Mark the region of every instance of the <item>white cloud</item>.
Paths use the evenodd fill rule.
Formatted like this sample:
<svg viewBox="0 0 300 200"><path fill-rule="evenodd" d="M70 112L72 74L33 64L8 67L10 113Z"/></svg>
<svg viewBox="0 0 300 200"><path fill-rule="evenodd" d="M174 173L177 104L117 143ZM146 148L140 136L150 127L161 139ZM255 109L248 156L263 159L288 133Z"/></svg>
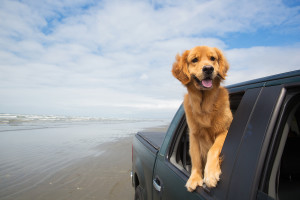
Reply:
<svg viewBox="0 0 300 200"><path fill-rule="evenodd" d="M226 85L243 80L285 71L296 69L299 62L298 56L289 56L299 54L300 45L280 47L256 47L240 49L232 49L220 37L230 37L230 33L246 32L250 31L254 32L261 27L279 26L285 23L293 25L294 29L299 28L299 8L295 7L291 8L283 5L280 1L248 1L195 1L138 1L134 0L122 1L110 0L95 2L79 1L52 1L3 1L0 10L0 112L9 112L13 109L22 112L68 112L73 113L108 115L126 113L134 114L144 108L148 114L152 111L163 113L176 108L182 100L185 89L171 74L171 68L177 54L198 45L216 46L224 50L231 64L231 68ZM109 107L115 111L110 113Z"/></svg>
<svg viewBox="0 0 300 200"><path fill-rule="evenodd" d="M230 84L245 81L266 76L300 69L300 57L295 55L300 55L300 44L295 46L283 47L254 47L246 49L234 49L226 51L226 54L231 64L231 68L229 74L228 79L225 83Z"/></svg>

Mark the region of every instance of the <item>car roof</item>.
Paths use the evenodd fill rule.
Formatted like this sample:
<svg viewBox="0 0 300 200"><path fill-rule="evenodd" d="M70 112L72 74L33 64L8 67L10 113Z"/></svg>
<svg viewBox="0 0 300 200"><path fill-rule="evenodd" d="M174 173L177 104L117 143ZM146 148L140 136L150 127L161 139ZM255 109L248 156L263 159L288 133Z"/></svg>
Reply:
<svg viewBox="0 0 300 200"><path fill-rule="evenodd" d="M284 73L274 75L256 79L239 83L227 86L226 87L230 92L231 93L242 91L244 91L247 89L259 87L264 87L276 85L285 84L300 83L300 70L294 70L296 71L292 71Z"/></svg>

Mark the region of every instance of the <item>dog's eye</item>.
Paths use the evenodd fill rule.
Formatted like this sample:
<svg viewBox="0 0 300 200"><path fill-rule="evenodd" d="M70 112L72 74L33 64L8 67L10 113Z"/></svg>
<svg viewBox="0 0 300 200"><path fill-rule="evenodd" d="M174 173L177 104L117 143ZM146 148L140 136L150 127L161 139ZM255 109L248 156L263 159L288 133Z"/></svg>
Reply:
<svg viewBox="0 0 300 200"><path fill-rule="evenodd" d="M195 58L191 61L194 63L198 62L198 58Z"/></svg>
<svg viewBox="0 0 300 200"><path fill-rule="evenodd" d="M213 56L212 55L210 59L212 60L210 61L215 61L217 59Z"/></svg>

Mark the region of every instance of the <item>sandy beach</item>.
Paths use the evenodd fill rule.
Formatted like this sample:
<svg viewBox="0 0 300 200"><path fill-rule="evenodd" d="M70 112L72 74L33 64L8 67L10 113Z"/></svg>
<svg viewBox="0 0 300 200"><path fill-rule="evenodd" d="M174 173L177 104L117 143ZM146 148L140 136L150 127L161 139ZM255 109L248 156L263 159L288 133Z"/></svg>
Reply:
<svg viewBox="0 0 300 200"><path fill-rule="evenodd" d="M90 133L78 136L75 142L66 148L75 148L70 152L60 146L55 147L57 151L50 155L39 155L37 151L43 150L40 144L37 149L33 148L36 143L41 141L41 139L53 132L58 135L54 135L50 138L54 138L68 130L67 132L78 130L82 132L81 126L76 127L67 128L40 130L36 130L37 134L32 130L25 132L1 132L3 141L7 137L9 137L8 141L12 143L11 134L33 135L31 139L26 140L22 137L23 145L20 141L21 150L26 150L23 154L19 151L13 154L26 155L29 157L23 161L14 162L14 160L8 160L12 164L6 163L0 163L0 200L25 200L29 199L54 200L52 199L61 200L70 199L75 200L98 199L102 200L127 199L134 199L134 190L131 184L130 172L131 170L131 151L134 132L124 137L115 138L111 141L103 142L97 145L91 139L95 138L95 133L100 127L88 126ZM145 130L147 131L166 131L167 125L153 127ZM5 155L0 153L0 157L7 159L10 155ZM77 152L79 156L74 156L77 150L86 151L86 153ZM49 139L46 141L52 145L55 143ZM85 144L88 140L88 145L81 147L82 143ZM66 155L71 155L72 159L67 159ZM31 158L30 162L26 163L24 162ZM27 151L25 145L30 146ZM9 146L4 148L9 151ZM47 151L52 152L53 148ZM62 143L66 144L67 140ZM38 138L39 134L42 138ZM13 149L17 149L16 145ZM51 159L55 159L54 163Z"/></svg>
<svg viewBox="0 0 300 200"><path fill-rule="evenodd" d="M115 142L110 142L100 146L98 151L105 151L101 155L94 157L87 157L67 167L62 169L36 186L18 196L15 196L11 199L41 199L50 200L57 199L55 200L64 199L99 199L103 200L110 199L108 200L127 199L133 199L134 195L134 191L131 185L130 173L131 167L131 151L132 137L128 137Z"/></svg>

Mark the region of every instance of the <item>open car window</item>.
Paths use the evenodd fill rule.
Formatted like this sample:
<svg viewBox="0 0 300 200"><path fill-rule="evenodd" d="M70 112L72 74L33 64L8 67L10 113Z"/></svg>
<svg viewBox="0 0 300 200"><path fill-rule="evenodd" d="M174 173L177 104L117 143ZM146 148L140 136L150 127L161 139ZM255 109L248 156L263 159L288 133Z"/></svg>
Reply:
<svg viewBox="0 0 300 200"><path fill-rule="evenodd" d="M189 176L191 172L191 159L189 153L189 131L188 126L186 122L185 116L184 115L182 120L183 122L177 133L176 138L176 140L174 140L169 153L169 160L171 164L172 164L181 171L185 174ZM239 104L241 101L243 97L244 93L236 93L234 94L230 94L230 105L233 116L234 116L235 112L238 108Z"/></svg>

